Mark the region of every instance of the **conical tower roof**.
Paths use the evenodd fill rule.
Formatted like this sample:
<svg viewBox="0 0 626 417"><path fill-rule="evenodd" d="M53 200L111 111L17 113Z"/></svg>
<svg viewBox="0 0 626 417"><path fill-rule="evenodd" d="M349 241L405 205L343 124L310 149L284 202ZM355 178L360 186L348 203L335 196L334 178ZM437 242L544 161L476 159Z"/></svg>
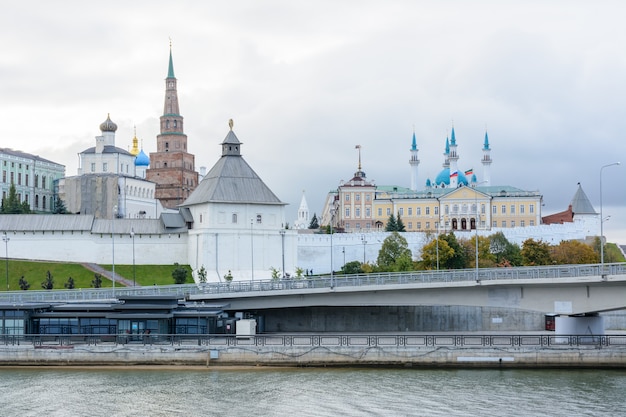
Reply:
<svg viewBox="0 0 626 417"><path fill-rule="evenodd" d="M581 185L582 184L578 183L578 188L571 202L572 210L574 214L597 214L593 206L583 190Z"/></svg>
<svg viewBox="0 0 626 417"><path fill-rule="evenodd" d="M198 186L181 206L188 206L207 203L237 203L258 204L285 205L268 187L241 156L240 149L241 143L233 132L231 122L231 129L222 143L223 153L221 157L202 180Z"/></svg>

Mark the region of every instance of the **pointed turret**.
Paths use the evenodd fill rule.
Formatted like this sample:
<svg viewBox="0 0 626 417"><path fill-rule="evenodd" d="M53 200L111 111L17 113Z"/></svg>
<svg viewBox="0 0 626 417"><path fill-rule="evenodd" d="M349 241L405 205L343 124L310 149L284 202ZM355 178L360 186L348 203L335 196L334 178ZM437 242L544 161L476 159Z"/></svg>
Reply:
<svg viewBox="0 0 626 417"><path fill-rule="evenodd" d="M305 197L305 193L303 189L301 201L298 211L298 217L293 226L297 229L304 229L308 228L310 222L309 215L309 210L307 202Z"/></svg>
<svg viewBox="0 0 626 417"><path fill-rule="evenodd" d="M485 131L484 145L482 149L483 153L482 161L483 169L483 183L486 185L490 185L490 166L492 162L490 157L490 153L491 149L490 150L488 135L487 131Z"/></svg>
<svg viewBox="0 0 626 417"><path fill-rule="evenodd" d="M167 208L174 208L183 202L188 197L198 184L198 174L195 170L195 155L188 153L187 145L187 136L184 132L183 118L180 113L177 91L177 80L174 75L174 71L171 42L169 56L167 79L165 79L165 94L163 114L160 118L160 133L157 137L157 153L150 153L150 168L146 172L146 179L156 183L155 197Z"/></svg>
<svg viewBox="0 0 626 417"><path fill-rule="evenodd" d="M458 168L458 161L459 157L457 153L457 147L454 127L453 125L451 133L451 138L449 148L449 153L448 158L450 166L450 188L458 188L458 179L459 175Z"/></svg>
<svg viewBox="0 0 626 417"><path fill-rule="evenodd" d="M418 171L418 167L420 162L418 158L418 150L416 142L415 130L413 133L411 149L411 155L409 163L410 163L411 175L411 190L417 191Z"/></svg>

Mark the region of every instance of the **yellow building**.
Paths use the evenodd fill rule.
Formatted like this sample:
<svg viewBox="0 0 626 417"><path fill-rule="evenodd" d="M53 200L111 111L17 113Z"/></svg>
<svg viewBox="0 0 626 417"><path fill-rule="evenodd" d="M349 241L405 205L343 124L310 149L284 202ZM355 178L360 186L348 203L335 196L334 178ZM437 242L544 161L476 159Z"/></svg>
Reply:
<svg viewBox="0 0 626 417"><path fill-rule="evenodd" d="M415 133L411 150L411 188L396 186L378 186L367 180L365 173L361 168L360 145L358 169L351 180L344 182L328 194L322 214L321 225L331 225L340 232L355 233L384 230L391 215L401 218L407 232L436 232L482 230L535 226L541 224L541 211L542 195L537 191L526 191L510 186L490 185L489 167L491 163L489 141L486 133L483 149L483 180L479 182L472 170L459 171L457 164L459 158L456 149L455 131L453 127L451 141L446 140L446 149L443 169L433 181L427 178L424 190L416 191L418 164Z"/></svg>

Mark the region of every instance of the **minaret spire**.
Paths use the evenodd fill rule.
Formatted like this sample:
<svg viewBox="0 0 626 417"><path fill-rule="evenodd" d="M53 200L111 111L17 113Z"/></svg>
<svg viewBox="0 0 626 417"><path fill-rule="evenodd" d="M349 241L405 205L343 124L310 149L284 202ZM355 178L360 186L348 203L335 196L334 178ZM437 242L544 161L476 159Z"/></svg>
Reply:
<svg viewBox="0 0 626 417"><path fill-rule="evenodd" d="M487 130L485 130L484 144L482 149L483 151L482 166L483 164L483 181L485 185L490 185L490 166L492 162L490 155L490 151L491 151L489 143Z"/></svg>
<svg viewBox="0 0 626 417"><path fill-rule="evenodd" d="M458 170L458 161L459 157L457 153L457 147L454 126L452 126L451 136L449 149L449 153L448 157L450 166L450 188L458 188L458 179L459 175Z"/></svg>
<svg viewBox="0 0 626 417"><path fill-rule="evenodd" d="M416 141L415 129L413 129L412 143L410 151L411 155L409 163L410 163L411 175L411 190L417 191L418 171L418 167L420 162L418 158L418 150L417 146Z"/></svg>

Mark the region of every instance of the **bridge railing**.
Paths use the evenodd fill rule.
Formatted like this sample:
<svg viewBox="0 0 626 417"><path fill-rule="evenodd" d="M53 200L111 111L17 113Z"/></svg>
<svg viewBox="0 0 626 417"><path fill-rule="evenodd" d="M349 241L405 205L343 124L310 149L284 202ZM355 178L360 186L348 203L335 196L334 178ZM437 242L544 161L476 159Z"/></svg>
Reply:
<svg viewBox="0 0 626 417"><path fill-rule="evenodd" d="M309 348L372 348L370 347L408 349L431 348L449 348L460 349L483 348L560 348L569 347L576 348L587 347L596 349L601 348L619 348L626 349L626 335L567 335L545 334L451 334L264 334L242 337L230 335L194 334L196 335L169 334L130 335L126 334L86 334L0 335L0 353L3 347L16 346L55 349L68 349L74 346L147 345L204 346L217 349L242 346L290 348L296 347Z"/></svg>
<svg viewBox="0 0 626 417"><path fill-rule="evenodd" d="M132 287L124 287L93 289L55 290L48 291L42 290L14 291L0 293L0 303L17 304L27 302L39 302L43 303L77 301L114 300L123 296L177 295L182 298L191 294L211 294L250 293L272 291L333 288L338 287L356 287L407 284L420 284L509 280L548 279L558 279L578 277L591 277L626 276L626 263L601 264L498 268L491 268L397 272L345 275L326 275L287 279L221 282L198 284Z"/></svg>

